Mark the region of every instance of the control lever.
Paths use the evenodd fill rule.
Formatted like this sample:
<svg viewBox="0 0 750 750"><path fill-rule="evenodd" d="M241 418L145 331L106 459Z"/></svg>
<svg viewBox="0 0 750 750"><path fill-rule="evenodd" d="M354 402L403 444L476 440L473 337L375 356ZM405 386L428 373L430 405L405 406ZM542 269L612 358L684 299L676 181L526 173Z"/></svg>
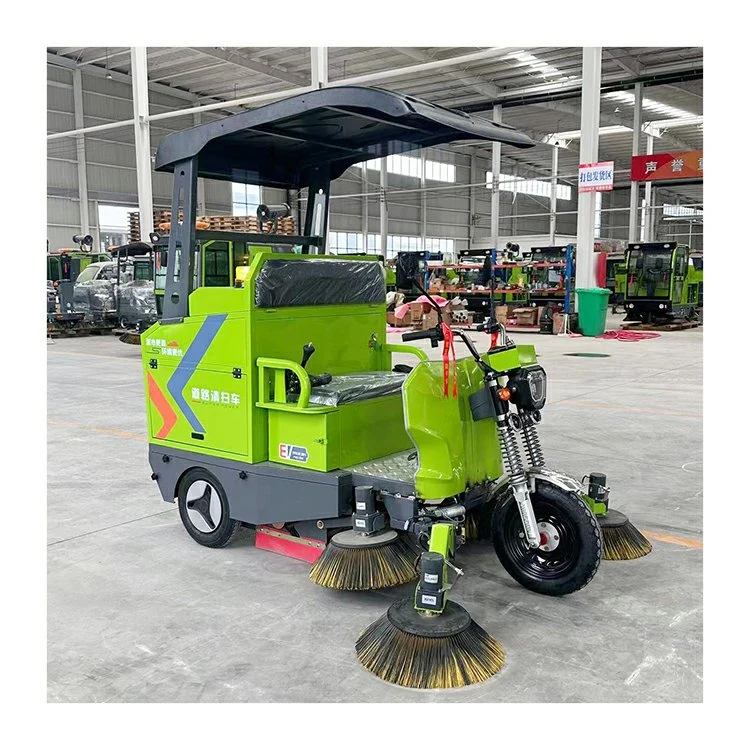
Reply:
<svg viewBox="0 0 750 750"><path fill-rule="evenodd" d="M286 390L288 394L300 394L300 384L298 376L294 373L290 371L286 371ZM331 382L332 376L328 373L323 373L319 375L309 375L309 379L312 387L325 385ZM301 362L302 369L306 369L307 363L315 352L315 348L311 341L303 346L303 356Z"/></svg>

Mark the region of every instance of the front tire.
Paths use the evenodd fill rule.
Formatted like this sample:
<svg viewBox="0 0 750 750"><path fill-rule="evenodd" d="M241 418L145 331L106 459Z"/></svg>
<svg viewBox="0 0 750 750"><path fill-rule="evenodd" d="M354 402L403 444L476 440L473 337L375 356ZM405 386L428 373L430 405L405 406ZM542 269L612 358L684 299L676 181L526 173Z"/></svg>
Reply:
<svg viewBox="0 0 750 750"><path fill-rule="evenodd" d="M525 588L544 595L559 596L575 592L587 585L597 571L602 556L602 542L599 524L587 504L579 496L543 482L536 482L536 492L531 493L532 504L542 539L540 547L534 550L527 546L524 531L517 504L509 487L499 499L492 518L492 538L495 551L500 561L509 574Z"/></svg>
<svg viewBox="0 0 750 750"><path fill-rule="evenodd" d="M202 468L194 468L186 472L179 484L178 493L178 508L183 525L190 536L201 545L214 548L224 547L230 542L240 528L241 523L230 518L229 504L223 487L214 475Z"/></svg>

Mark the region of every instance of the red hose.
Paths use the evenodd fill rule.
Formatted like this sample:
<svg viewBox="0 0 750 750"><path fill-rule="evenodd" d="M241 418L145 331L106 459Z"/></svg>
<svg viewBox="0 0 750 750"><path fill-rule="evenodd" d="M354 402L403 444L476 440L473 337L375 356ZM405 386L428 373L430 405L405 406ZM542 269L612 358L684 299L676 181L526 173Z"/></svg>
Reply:
<svg viewBox="0 0 750 750"><path fill-rule="evenodd" d="M625 330L619 330L615 331L608 331L596 337L598 338L631 342L660 337L661 334L654 332L644 332Z"/></svg>

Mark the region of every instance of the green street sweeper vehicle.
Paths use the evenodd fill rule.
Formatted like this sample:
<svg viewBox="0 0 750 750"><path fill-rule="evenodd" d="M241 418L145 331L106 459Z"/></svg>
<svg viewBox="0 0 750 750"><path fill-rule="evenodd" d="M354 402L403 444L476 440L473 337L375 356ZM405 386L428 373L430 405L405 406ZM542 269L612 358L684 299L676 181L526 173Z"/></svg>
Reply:
<svg viewBox="0 0 750 750"><path fill-rule="evenodd" d="M443 348L443 360L430 361L422 349L386 340L385 271L377 259L350 259L324 254L330 184L353 164L422 147L465 139L491 140L522 148L534 143L515 129L380 89L332 86L167 136L158 146L156 169L174 173L172 215L185 218L170 229L162 317L141 336L151 473L165 502L177 502L184 528L195 541L209 547L224 547L244 523L256 529L256 546L312 562L311 579L334 589L366 590L419 581L414 595L378 625L378 633L394 628L415 648L426 638L429 650L448 638L453 667L422 660L405 676L393 676L381 656L382 637L365 634L357 649L363 665L388 680L421 687L454 686L487 678L503 665L502 648L446 596L456 569L455 552L465 540L472 515L486 518L499 561L518 582L536 592L553 595L571 594L591 581L601 561L603 527L628 528L627 519L609 510L605 475L590 472L588 486L546 466L537 430L546 398L546 375L531 346L515 345L491 316L484 326L495 344L481 354L465 331L445 326L404 334L404 341L423 339ZM232 286L199 285L206 253L194 252L197 177L250 182L281 190L307 190L304 230L299 237L245 234L245 242L271 249L252 253L244 279ZM449 354L461 342L471 355L457 360ZM414 356L414 367L393 363L396 354ZM409 284L418 282L413 268L398 268ZM299 244L301 254L278 253L276 248Z"/></svg>
<svg viewBox="0 0 750 750"><path fill-rule="evenodd" d="M688 245L679 245L675 242L629 243L626 255L626 279L624 301L627 321L640 321L644 323L665 323L679 318L691 320L699 317L699 310L702 300L703 272L695 267Z"/></svg>

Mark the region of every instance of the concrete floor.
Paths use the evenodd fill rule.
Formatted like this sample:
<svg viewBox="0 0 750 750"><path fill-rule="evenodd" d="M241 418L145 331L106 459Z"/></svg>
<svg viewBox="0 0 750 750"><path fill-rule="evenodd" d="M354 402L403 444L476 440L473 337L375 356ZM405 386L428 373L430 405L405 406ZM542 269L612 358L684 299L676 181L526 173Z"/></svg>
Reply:
<svg viewBox="0 0 750 750"><path fill-rule="evenodd" d="M662 334L662 338L634 343L522 334L515 341L535 344L549 377L549 398L540 431L549 464L579 477L594 469L607 473L615 506L624 509L642 530L655 535L653 554L636 562L604 562L590 586L573 596L554 600L524 590L503 571L490 546L478 545L459 552L466 574L452 594L507 650L506 668L486 683L452 691L414 691L386 684L360 667L352 647L360 632L410 589L364 594L337 593L316 587L307 580L308 565L254 548L253 533L245 529L230 547L214 551L195 544L183 530L175 506L163 503L149 476L139 350L112 337L57 340L48 346L48 699L54 702L141 702L246 701L342 702L360 701L559 702L698 702L702 700L702 431L701 399L702 329ZM608 358L569 358L570 352L603 352ZM473 335L484 346L485 334Z"/></svg>

